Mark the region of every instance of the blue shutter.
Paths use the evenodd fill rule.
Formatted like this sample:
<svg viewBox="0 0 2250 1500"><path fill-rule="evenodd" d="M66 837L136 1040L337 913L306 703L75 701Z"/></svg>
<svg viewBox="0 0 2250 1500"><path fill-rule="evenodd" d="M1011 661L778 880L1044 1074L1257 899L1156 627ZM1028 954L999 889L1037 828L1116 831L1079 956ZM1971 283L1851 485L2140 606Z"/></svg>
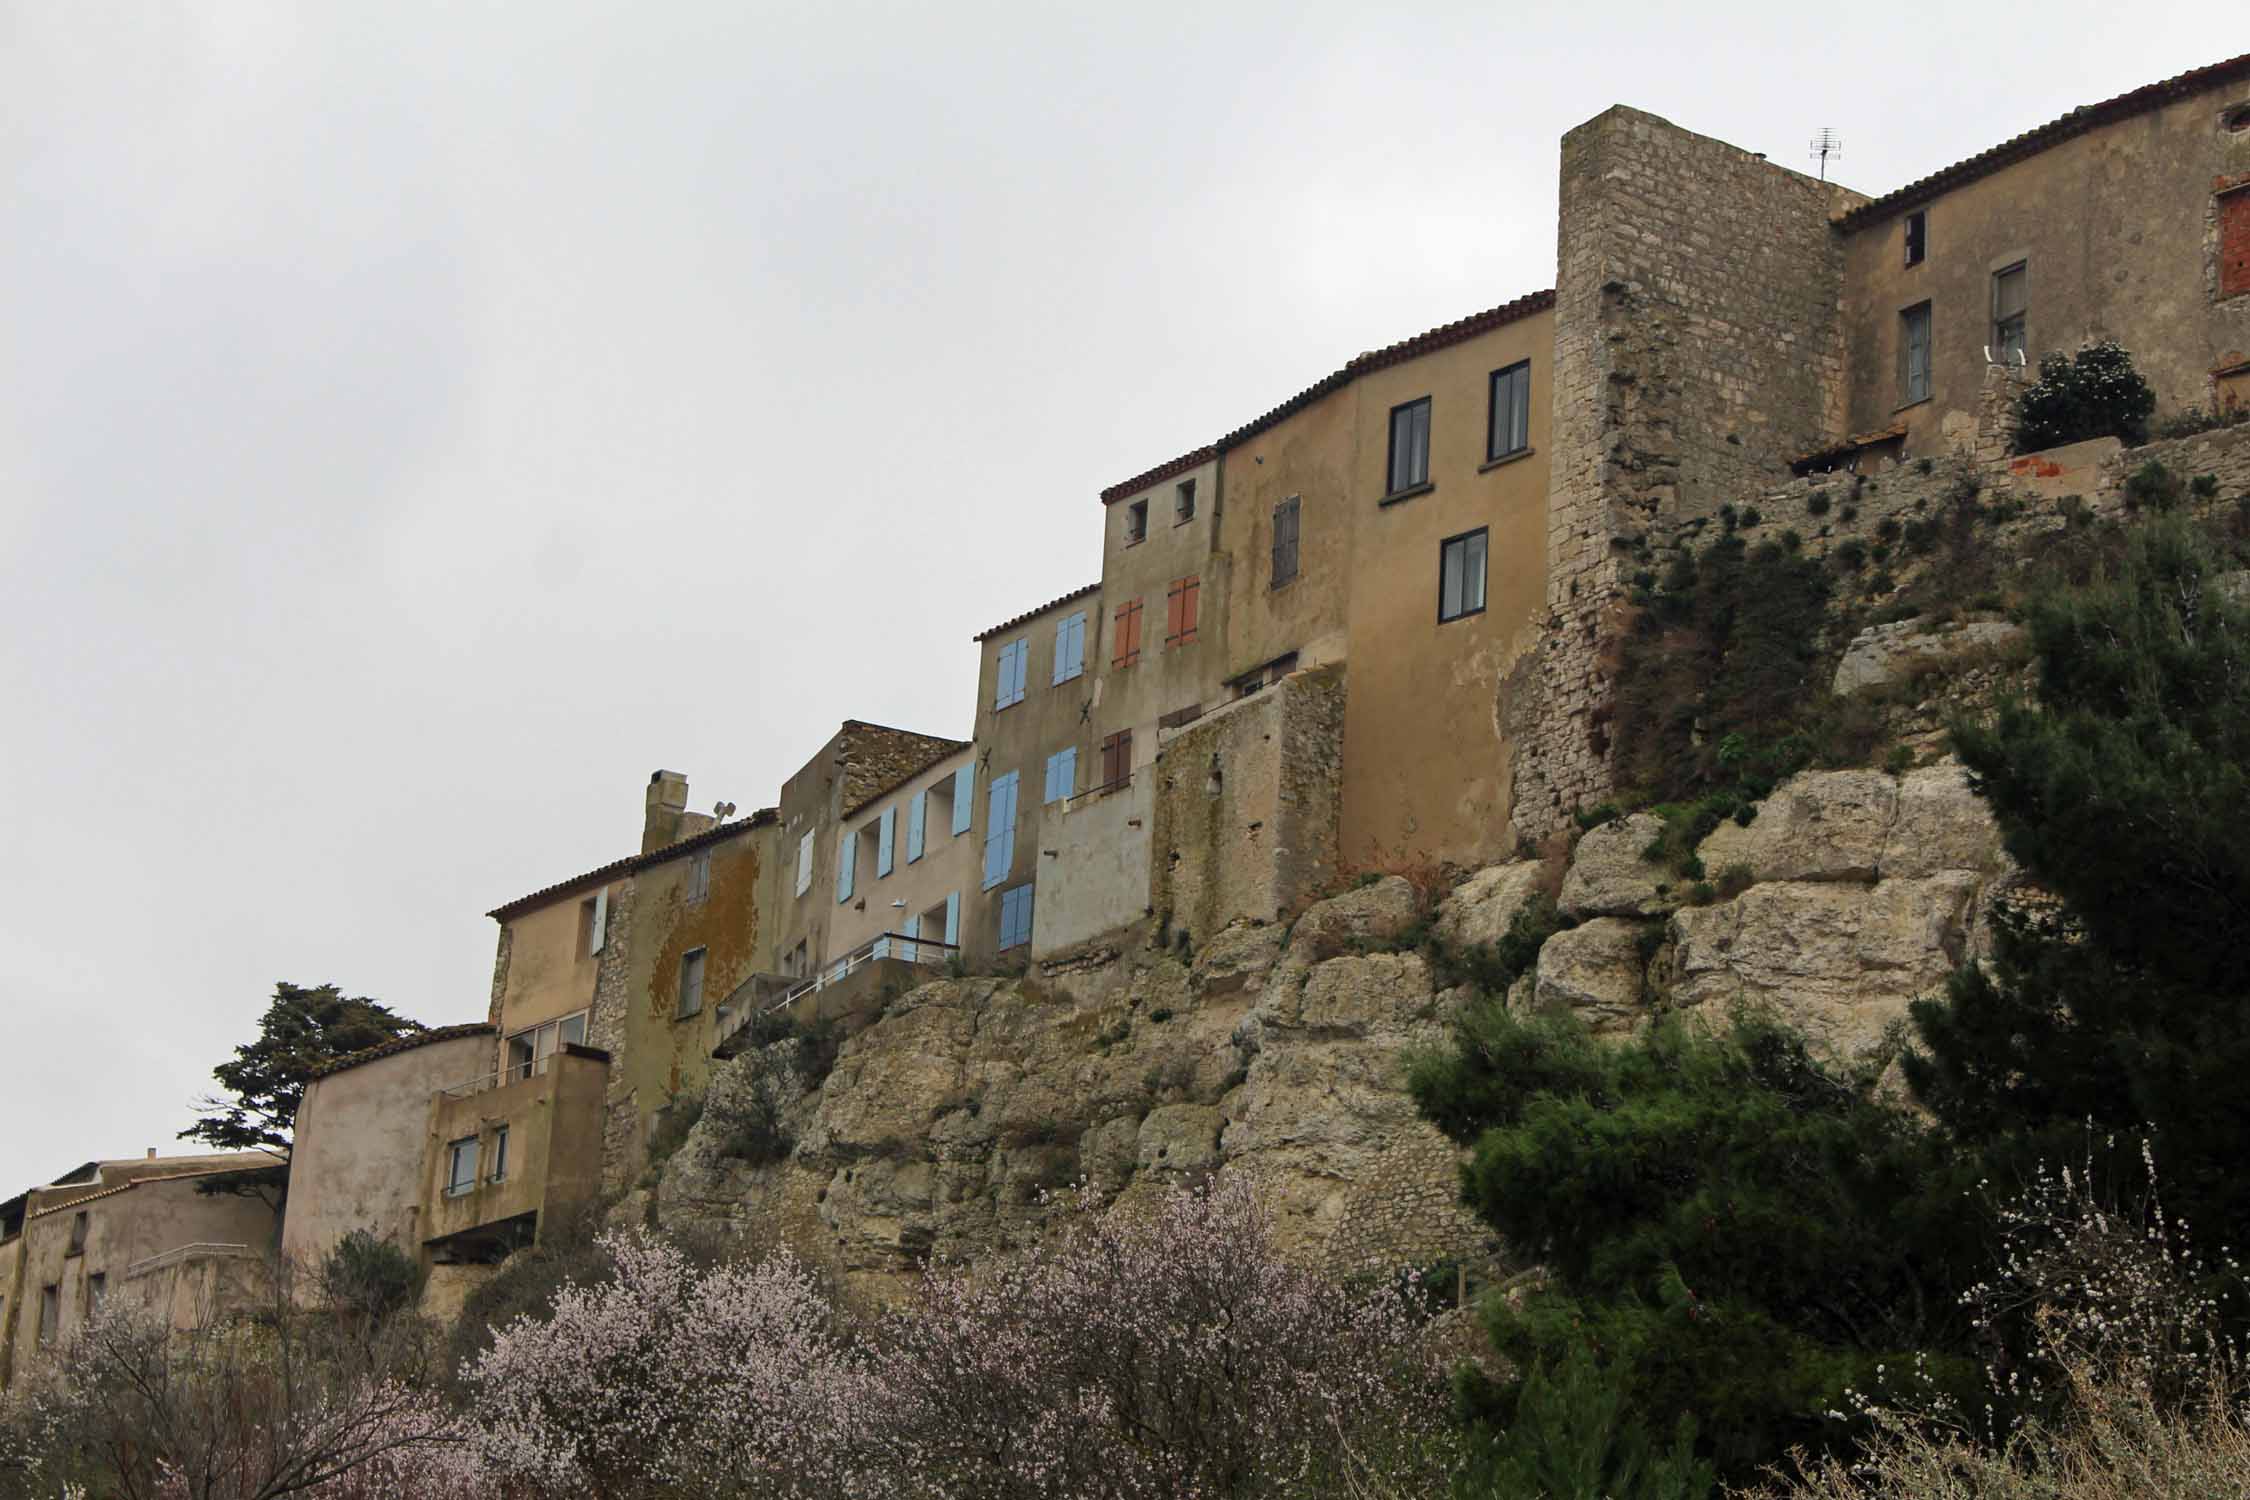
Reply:
<svg viewBox="0 0 2250 1500"><path fill-rule="evenodd" d="M1015 658L1012 681L1013 687L1011 702L1021 701L1025 695L1027 683L1028 651L1028 637L1014 642Z"/></svg>
<svg viewBox="0 0 2250 1500"><path fill-rule="evenodd" d="M974 765L967 765L957 771L955 778L951 832L955 836L968 832L972 824L973 808Z"/></svg>
<svg viewBox="0 0 2250 1500"><path fill-rule="evenodd" d="M899 930L902 936L912 939L919 939L921 919L919 915L907 917L900 925Z"/></svg>
<svg viewBox="0 0 2250 1500"><path fill-rule="evenodd" d="M849 901L853 896L855 858L857 838L852 830L843 830L839 840L836 897L839 904Z"/></svg>
<svg viewBox="0 0 2250 1500"><path fill-rule="evenodd" d="M1075 794L1075 746L1051 755L1046 761L1043 803L1052 803L1067 799Z"/></svg>
<svg viewBox="0 0 2250 1500"><path fill-rule="evenodd" d="M960 903L959 892L948 892L946 904L945 924L943 941L949 945L959 945L959 919Z"/></svg>
<svg viewBox="0 0 2250 1500"><path fill-rule="evenodd" d="M1084 644L1087 615L1080 611L1059 623L1057 629L1053 684L1059 684L1081 675L1084 668Z"/></svg>
<svg viewBox="0 0 2250 1500"><path fill-rule="evenodd" d="M1016 828L1017 793L1020 773L1010 772L991 783L989 790L987 833L985 848L983 887L989 889L1005 879L1011 867Z"/></svg>
<svg viewBox="0 0 2250 1500"><path fill-rule="evenodd" d="M884 809L879 819L876 875L879 879L891 873L894 863L896 804Z"/></svg>
<svg viewBox="0 0 2250 1500"><path fill-rule="evenodd" d="M909 864L920 859L924 854L927 788L916 793L910 801L908 808L906 843L906 859Z"/></svg>

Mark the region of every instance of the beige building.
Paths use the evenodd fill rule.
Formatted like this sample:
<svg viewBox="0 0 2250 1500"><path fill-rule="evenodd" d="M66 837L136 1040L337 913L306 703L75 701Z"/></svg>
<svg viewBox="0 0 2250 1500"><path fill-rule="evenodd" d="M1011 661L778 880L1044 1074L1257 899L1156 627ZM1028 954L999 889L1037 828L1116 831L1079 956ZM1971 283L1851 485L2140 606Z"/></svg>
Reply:
<svg viewBox="0 0 2250 1500"><path fill-rule="evenodd" d="M20 1377L76 1332L94 1312L114 1298L154 1312L178 1328L256 1305L279 1245L275 1206L246 1180L279 1165L280 1159L264 1151L162 1158L151 1152L146 1158L92 1162L0 1205L0 1366L0 1385ZM243 1192L205 1191L231 1180L244 1186Z"/></svg>
<svg viewBox="0 0 2250 1500"><path fill-rule="evenodd" d="M299 1268L317 1266L344 1236L362 1230L428 1261L426 1226L431 1222L427 1189L429 1162L439 1143L437 1101L443 1093L476 1082L494 1070L496 1031L486 1022L417 1032L323 1066L308 1083L293 1128L290 1193L285 1207L281 1246L285 1259Z"/></svg>

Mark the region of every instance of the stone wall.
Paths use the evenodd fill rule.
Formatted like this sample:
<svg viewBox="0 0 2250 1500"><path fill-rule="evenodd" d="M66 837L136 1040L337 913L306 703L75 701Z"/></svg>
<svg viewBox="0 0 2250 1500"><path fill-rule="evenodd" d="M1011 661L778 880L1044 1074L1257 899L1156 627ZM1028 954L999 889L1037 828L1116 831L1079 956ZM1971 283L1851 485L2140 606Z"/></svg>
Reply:
<svg viewBox="0 0 2250 1500"><path fill-rule="evenodd" d="M1838 433L1843 410L1842 253L1829 216L1859 197L1638 111L1616 107L1566 135L1562 145L1548 549L1548 636L1500 686L1500 720L1519 738L1512 824L1520 835L1543 837L1578 803L1598 801L1609 785L1606 653L1619 628L1623 584L1641 544L1787 476L1787 462Z"/></svg>
<svg viewBox="0 0 2250 1500"><path fill-rule="evenodd" d="M1199 942L1234 919L1274 920L1332 884L1338 869L1337 837L1345 682L1344 666L1339 663L1294 674L1283 682L1204 718L1164 744L1156 768L1149 899L1159 919Z"/></svg>
<svg viewBox="0 0 2250 1500"><path fill-rule="evenodd" d="M629 1045L630 1007L634 1000L632 951L633 916L638 881L630 877L610 888L607 931L587 1025L587 1045L614 1058L625 1058ZM615 1084L616 1090L604 1101L601 1179L604 1191L613 1191L629 1183L640 1169L636 1147L641 1138L639 1101L626 1084L626 1070L618 1067L609 1071L605 1088Z"/></svg>
<svg viewBox="0 0 2250 1500"><path fill-rule="evenodd" d="M886 790L961 747L958 741L853 720L846 721L835 745L842 773L837 795L837 814L846 817Z"/></svg>

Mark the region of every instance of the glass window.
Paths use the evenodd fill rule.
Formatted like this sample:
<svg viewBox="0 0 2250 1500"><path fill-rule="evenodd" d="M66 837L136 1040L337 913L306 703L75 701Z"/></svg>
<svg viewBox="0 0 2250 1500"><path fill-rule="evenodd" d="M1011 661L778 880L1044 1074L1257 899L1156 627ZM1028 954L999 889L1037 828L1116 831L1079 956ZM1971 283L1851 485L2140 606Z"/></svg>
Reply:
<svg viewBox="0 0 2250 1500"><path fill-rule="evenodd" d="M1490 417L1487 460L1497 460L1528 448L1528 419L1530 400L1530 370L1528 360L1492 373L1490 384Z"/></svg>
<svg viewBox="0 0 2250 1500"><path fill-rule="evenodd" d="M475 1189L479 1150L479 1140L473 1136L450 1142L448 1149L448 1172L444 1196L453 1197L469 1193Z"/></svg>
<svg viewBox="0 0 2250 1500"><path fill-rule="evenodd" d="M2016 363L2027 354L2028 274L2026 263L2020 262L1995 274L1993 278L1993 360L2006 363Z"/></svg>
<svg viewBox="0 0 2250 1500"><path fill-rule="evenodd" d="M709 850L696 855L691 862L686 900L690 904L700 904L707 899L709 887L710 857Z"/></svg>
<svg viewBox="0 0 2250 1500"><path fill-rule="evenodd" d="M1481 612L1485 609L1487 529L1480 529L1441 543L1441 593L1439 617L1441 623Z"/></svg>
<svg viewBox="0 0 2250 1500"><path fill-rule="evenodd" d="M1927 211L1919 210L1907 215L1904 221L1904 237L1905 265L1912 266L1921 263L1926 257L1927 225Z"/></svg>
<svg viewBox="0 0 2250 1500"><path fill-rule="evenodd" d="M1273 513L1273 532L1270 587L1277 588L1293 580L1298 573L1299 551L1300 496L1290 496L1275 506Z"/></svg>
<svg viewBox="0 0 2250 1500"><path fill-rule="evenodd" d="M1397 494L1428 482L1431 398L1425 397L1394 408L1391 414L1388 493Z"/></svg>
<svg viewBox="0 0 2250 1500"><path fill-rule="evenodd" d="M1184 523L1194 517L1196 508L1196 487L1193 478L1180 482L1175 488L1175 524Z"/></svg>
<svg viewBox="0 0 2250 1500"><path fill-rule="evenodd" d="M1924 302L1901 312L1901 397L1903 402L1912 403L1927 400L1931 393L1931 304Z"/></svg>
<svg viewBox="0 0 2250 1500"><path fill-rule="evenodd" d="M506 1181L508 1165L509 1128L504 1125L497 1128L494 1135L490 1180L496 1183Z"/></svg>
<svg viewBox="0 0 2250 1500"><path fill-rule="evenodd" d="M703 988L707 949L695 948L681 957L676 1017L684 1019L699 1014L703 1005Z"/></svg>
<svg viewBox="0 0 2250 1500"><path fill-rule="evenodd" d="M1127 545L1137 544L1145 538L1147 529L1148 502L1144 499L1130 503L1127 509L1126 540Z"/></svg>

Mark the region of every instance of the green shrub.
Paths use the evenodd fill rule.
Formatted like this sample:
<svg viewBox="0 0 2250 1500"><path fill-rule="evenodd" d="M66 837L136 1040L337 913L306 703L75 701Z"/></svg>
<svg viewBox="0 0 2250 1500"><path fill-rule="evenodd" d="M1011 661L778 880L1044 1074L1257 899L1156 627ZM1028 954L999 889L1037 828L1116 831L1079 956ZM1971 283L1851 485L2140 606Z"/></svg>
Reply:
<svg viewBox="0 0 2250 1500"><path fill-rule="evenodd" d="M647 1144L648 1165L652 1171L661 1171L663 1166L684 1144L704 1113L705 1095L701 1092L674 1095L657 1113L655 1128L651 1130Z"/></svg>
<svg viewBox="0 0 2250 1500"><path fill-rule="evenodd" d="M1855 537L1843 539L1833 550L1832 556L1839 567L1847 571L1857 571L1865 566L1868 554L1866 544Z"/></svg>
<svg viewBox="0 0 2250 1500"><path fill-rule="evenodd" d="M2073 357L2054 352L2040 359L2038 379L2018 397L2015 407L2015 452L2028 453L2097 437L2116 436L2130 447L2146 441L2156 394L2135 368L2130 354L2113 340L2101 340L2082 347Z"/></svg>
<svg viewBox="0 0 2250 1500"><path fill-rule="evenodd" d="M1807 498L1806 508L1809 515L1817 517L1827 514L1832 503L1826 489L1814 490Z"/></svg>
<svg viewBox="0 0 2250 1500"><path fill-rule="evenodd" d="M2186 488L2179 479L2157 459L2149 459L2127 476L2123 489L2124 502L2130 510L2147 510L2160 513L2174 509L2183 497Z"/></svg>
<svg viewBox="0 0 2250 1500"><path fill-rule="evenodd" d="M409 1308L419 1296L425 1276L415 1257L388 1238L379 1237L365 1229L354 1229L339 1239L317 1266L316 1281L322 1302L329 1308L379 1322Z"/></svg>

